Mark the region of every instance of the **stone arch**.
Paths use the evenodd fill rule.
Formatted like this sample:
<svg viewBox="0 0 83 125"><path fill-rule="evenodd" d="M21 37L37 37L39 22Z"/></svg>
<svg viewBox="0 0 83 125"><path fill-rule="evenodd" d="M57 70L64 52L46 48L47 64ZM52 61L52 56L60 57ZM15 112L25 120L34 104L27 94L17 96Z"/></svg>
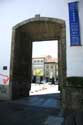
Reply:
<svg viewBox="0 0 83 125"><path fill-rule="evenodd" d="M13 27L12 34L12 39L11 54L10 71L10 82L11 94L11 98L15 99L21 97L27 96L29 95L29 91L31 87L31 74L32 56L32 42L35 41L39 41L54 40L58 40L58 55L59 77L59 85L60 87L64 85L66 81L66 32L65 21L60 19L44 17L41 17L37 15L36 17L26 20L20 23Z"/></svg>

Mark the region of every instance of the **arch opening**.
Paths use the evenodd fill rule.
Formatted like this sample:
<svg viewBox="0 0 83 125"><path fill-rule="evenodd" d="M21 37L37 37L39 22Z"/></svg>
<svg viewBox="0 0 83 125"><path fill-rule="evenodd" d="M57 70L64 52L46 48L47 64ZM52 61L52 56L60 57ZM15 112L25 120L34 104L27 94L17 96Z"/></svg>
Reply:
<svg viewBox="0 0 83 125"><path fill-rule="evenodd" d="M11 98L14 99L21 98L19 97L29 96L29 92L31 88L31 83L32 69L31 71L32 63L32 42L37 41L43 41L54 40L58 40L58 64L59 70L58 68L59 84L59 89L64 83L65 85L66 77L66 34L65 25L65 21L59 19L43 17L36 17L22 22L13 27L12 38L11 56L10 73L10 78L11 94Z"/></svg>

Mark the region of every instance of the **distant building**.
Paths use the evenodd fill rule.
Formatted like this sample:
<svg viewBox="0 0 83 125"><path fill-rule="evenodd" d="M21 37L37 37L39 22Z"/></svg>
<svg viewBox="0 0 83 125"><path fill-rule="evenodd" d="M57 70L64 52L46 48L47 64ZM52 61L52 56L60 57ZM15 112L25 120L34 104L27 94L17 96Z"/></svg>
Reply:
<svg viewBox="0 0 83 125"><path fill-rule="evenodd" d="M44 68L45 58L43 57L34 57L36 58L32 58L32 74L35 76L44 76Z"/></svg>
<svg viewBox="0 0 83 125"><path fill-rule="evenodd" d="M53 78L56 80L56 79L58 76L58 59L57 58L53 58L53 57L49 55L45 57L45 77L50 79Z"/></svg>
<svg viewBox="0 0 83 125"><path fill-rule="evenodd" d="M32 76L41 77L43 77L45 79L46 78L50 79L53 78L56 80L56 79L58 76L58 59L51 57L53 56L47 55L49 56L42 57L38 57L32 58Z"/></svg>

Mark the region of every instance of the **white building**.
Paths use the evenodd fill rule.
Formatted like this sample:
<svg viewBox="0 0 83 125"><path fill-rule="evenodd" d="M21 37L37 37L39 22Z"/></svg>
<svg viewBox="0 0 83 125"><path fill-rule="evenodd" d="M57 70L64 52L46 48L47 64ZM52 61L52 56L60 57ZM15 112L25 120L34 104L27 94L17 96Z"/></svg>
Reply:
<svg viewBox="0 0 83 125"><path fill-rule="evenodd" d="M11 49L12 31L12 27L21 22L30 18L34 17L35 14L40 14L41 17L50 17L57 18L65 20L66 24L66 44L67 50L66 54L67 68L67 76L83 76L83 65L82 67L83 61L83 34L82 36L83 30L83 0L80 0L78 4L79 15L80 27L81 45L82 46L70 46L70 35L69 18L69 13L68 4L68 0L30 0L1 0L0 3L0 17L1 15L0 22L0 60L0 84L4 84L5 82L4 82L5 80L7 84L8 85L10 71L10 67ZM5 89L3 89L3 86L0 86L0 95L3 99L3 96L7 98L9 93L9 91L8 90L6 94L4 93ZM77 0L71 0L72 2ZM7 87L9 86L5 86Z"/></svg>
<svg viewBox="0 0 83 125"><path fill-rule="evenodd" d="M48 78L48 80L54 78L56 82L56 78L58 78L58 59L56 58L51 57L53 56L47 55L45 58L45 78Z"/></svg>

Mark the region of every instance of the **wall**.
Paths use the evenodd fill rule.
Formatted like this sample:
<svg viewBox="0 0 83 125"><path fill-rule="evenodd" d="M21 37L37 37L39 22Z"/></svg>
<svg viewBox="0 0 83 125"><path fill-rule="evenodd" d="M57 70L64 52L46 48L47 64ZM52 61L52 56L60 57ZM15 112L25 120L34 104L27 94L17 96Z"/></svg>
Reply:
<svg viewBox="0 0 83 125"><path fill-rule="evenodd" d="M58 18L62 19L66 21L66 32L67 50L67 76L83 76L83 71L82 67L83 61L82 54L83 56L83 46L75 47L71 47L70 44L69 27L69 22L68 9L67 0L51 0L53 1L45 0L46 1L38 0L35 1L31 0L22 0L24 1L18 0L0 0L0 16L1 14L0 23L0 53L1 51L0 58L0 73L5 74L8 76L9 76L10 64L10 59L11 47L12 31L12 27L14 26L18 23L24 20L28 19L32 17L34 17L35 14L40 14L40 16L49 17ZM83 45L83 38L82 34L83 30L83 26L82 21L83 23L83 18L82 14L83 10L82 5L83 7L83 1L81 0L80 0L79 5L80 24L81 30L81 45ZM7 70L3 70L3 66L7 66L8 68ZM3 83L1 82L0 82L1 85ZM3 82L3 77L2 80Z"/></svg>
<svg viewBox="0 0 83 125"><path fill-rule="evenodd" d="M83 34L82 36L83 30L83 22L82 24L83 20L83 16L82 15L83 9L82 5L83 7L83 1L81 0L80 0L79 5L79 12L80 24L81 38L81 46L73 47L70 46L70 39L68 35L67 44L67 75L70 76L83 76L83 67L82 69L83 59L82 57L83 53Z"/></svg>

